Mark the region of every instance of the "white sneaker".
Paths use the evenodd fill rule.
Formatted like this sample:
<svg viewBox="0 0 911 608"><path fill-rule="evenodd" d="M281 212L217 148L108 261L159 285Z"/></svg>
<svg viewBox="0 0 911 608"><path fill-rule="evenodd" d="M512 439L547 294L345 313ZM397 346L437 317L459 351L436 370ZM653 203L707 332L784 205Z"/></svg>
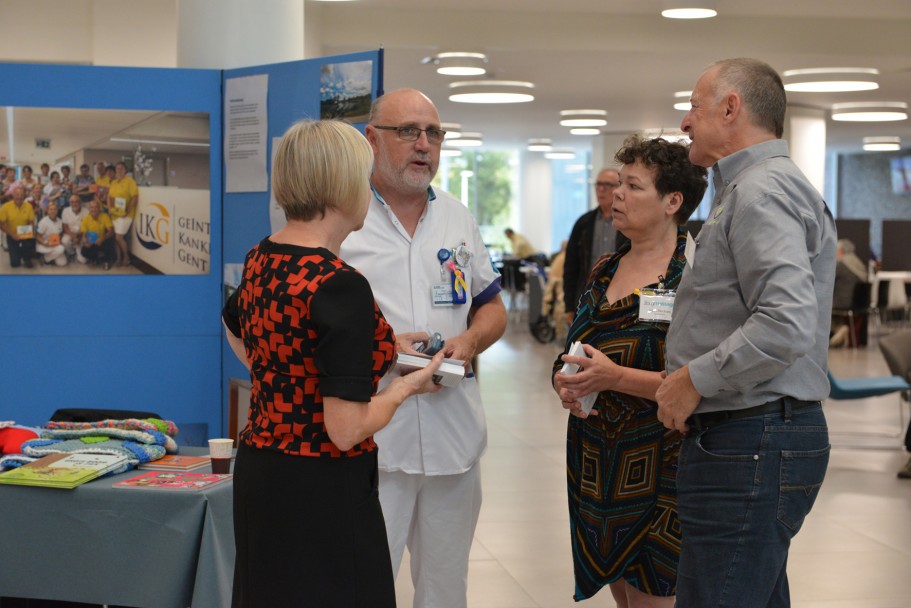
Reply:
<svg viewBox="0 0 911 608"><path fill-rule="evenodd" d="M82 255L77 253L76 256L76 260L81 264L85 264L87 263L87 259Z"/></svg>

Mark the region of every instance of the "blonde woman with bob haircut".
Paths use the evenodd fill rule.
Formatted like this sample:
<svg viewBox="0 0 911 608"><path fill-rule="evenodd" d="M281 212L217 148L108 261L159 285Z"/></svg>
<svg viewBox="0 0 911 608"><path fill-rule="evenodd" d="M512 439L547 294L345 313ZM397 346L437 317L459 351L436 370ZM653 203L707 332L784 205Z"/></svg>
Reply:
<svg viewBox="0 0 911 608"><path fill-rule="evenodd" d="M240 434L234 473L234 515L236 558L232 606L395 607L394 583L383 517L377 493L377 448L372 435L385 426L401 403L412 395L439 390L431 378L441 362L441 354L425 369L406 376L395 375L382 391L376 392L379 381L394 364L396 338L375 301L367 279L337 256L342 240L363 225L370 197L369 177L374 158L365 137L347 123L332 121L302 121L291 126L279 143L273 166L273 192L287 219L287 225L255 246L246 256L241 284L222 313L229 344L250 370L252 383L249 422Z"/></svg>

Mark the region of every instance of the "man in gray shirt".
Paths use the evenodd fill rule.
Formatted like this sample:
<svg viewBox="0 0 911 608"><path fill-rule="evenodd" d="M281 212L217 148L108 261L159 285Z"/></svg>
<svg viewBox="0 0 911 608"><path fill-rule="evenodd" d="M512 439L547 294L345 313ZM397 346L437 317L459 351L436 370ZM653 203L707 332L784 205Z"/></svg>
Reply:
<svg viewBox="0 0 911 608"><path fill-rule="evenodd" d="M834 277L836 236L834 221L822 198L788 156L787 144L782 139L786 99L780 76L768 65L748 58L717 62L702 74L692 95L692 107L680 125L691 137L690 159L695 164L713 169L715 196L709 217L687 253L687 266L677 295L667 341L667 376L657 392L658 417L667 427L687 433L680 456L677 482L682 548L678 573L677 604L680 608L775 607L790 606L786 569L788 545L812 507L825 474L830 449L826 422L819 403L828 396L827 352Z"/></svg>

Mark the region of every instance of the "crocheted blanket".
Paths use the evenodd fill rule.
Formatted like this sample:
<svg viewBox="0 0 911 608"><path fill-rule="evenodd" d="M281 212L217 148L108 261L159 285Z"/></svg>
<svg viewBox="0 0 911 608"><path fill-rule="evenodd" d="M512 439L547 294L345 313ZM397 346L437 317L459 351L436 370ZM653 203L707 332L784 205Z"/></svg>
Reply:
<svg viewBox="0 0 911 608"><path fill-rule="evenodd" d="M39 438L27 441L22 444L22 454L28 457L39 458L48 454L62 452L105 453L125 456L128 460L127 464L112 473L120 473L146 462L159 459L167 453L177 453L178 447L173 437L179 431L173 422L157 419L128 419L118 420L111 419L95 422L67 422L49 421Z"/></svg>
<svg viewBox="0 0 911 608"><path fill-rule="evenodd" d="M135 419L111 419L95 422L69 422L49 421L40 437L56 439L87 438L98 436L128 440L146 444L153 444L163 446L168 453L177 453L178 447L173 437L178 431L177 426L171 421L150 418L145 420Z"/></svg>

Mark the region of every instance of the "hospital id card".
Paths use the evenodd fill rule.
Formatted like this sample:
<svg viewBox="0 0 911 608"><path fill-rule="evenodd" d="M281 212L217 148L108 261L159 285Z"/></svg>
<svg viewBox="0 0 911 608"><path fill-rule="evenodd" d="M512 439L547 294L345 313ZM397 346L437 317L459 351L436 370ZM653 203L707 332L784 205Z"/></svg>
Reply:
<svg viewBox="0 0 911 608"><path fill-rule="evenodd" d="M453 306L453 292L451 282L446 282L444 283L436 283L432 285L432 302L433 306Z"/></svg>
<svg viewBox="0 0 911 608"><path fill-rule="evenodd" d="M641 321L656 322L670 322L676 295L675 290L653 289L639 291L639 318Z"/></svg>

